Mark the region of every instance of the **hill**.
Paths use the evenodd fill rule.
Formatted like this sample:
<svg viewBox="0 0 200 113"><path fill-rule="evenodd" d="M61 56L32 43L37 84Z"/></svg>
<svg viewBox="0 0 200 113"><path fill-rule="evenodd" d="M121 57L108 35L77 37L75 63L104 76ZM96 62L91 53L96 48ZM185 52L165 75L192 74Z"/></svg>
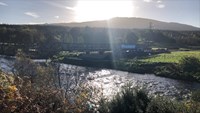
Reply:
<svg viewBox="0 0 200 113"><path fill-rule="evenodd" d="M77 27L87 27L85 26L92 27L109 28L114 28L131 29L149 29L150 27L150 22L152 26L152 29L163 30L167 30L184 31L199 31L200 29L200 28L189 25L177 23L171 22L164 22L156 20L151 19L139 18L131 17L133 18L121 17L117 17L119 18L114 18L109 20L95 21L84 22L78 23L74 22L72 23L63 23L53 24L56 25L62 26Z"/></svg>

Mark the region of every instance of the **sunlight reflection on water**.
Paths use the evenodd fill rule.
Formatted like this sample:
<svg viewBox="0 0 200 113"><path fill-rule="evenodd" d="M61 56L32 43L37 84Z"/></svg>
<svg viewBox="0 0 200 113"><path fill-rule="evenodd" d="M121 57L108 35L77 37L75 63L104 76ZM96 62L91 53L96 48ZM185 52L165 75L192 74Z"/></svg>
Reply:
<svg viewBox="0 0 200 113"><path fill-rule="evenodd" d="M92 85L103 90L103 95L107 97L108 97L117 93L116 92L120 91L121 86L129 82L135 87L143 87L147 90L149 94L154 95L159 95L163 96L164 95L170 97L176 97L180 98L181 95L183 99L184 98L189 98L190 93L193 89L194 90L200 89L200 84L198 83L187 82L161 77L156 76L152 74L138 74L125 72L113 70L103 69L101 69L94 72L90 73L90 77L92 74L94 78L93 79L88 81L90 85Z"/></svg>

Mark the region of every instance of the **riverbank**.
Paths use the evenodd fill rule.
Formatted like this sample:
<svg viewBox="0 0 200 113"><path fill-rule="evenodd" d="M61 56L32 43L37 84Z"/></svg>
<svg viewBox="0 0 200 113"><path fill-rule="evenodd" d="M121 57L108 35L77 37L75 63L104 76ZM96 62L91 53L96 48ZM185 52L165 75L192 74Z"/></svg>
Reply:
<svg viewBox="0 0 200 113"><path fill-rule="evenodd" d="M112 69L129 72L133 73L144 74L155 74L156 76L160 76L170 78L187 81L191 81L200 82L200 71L199 66L200 68L200 63L198 63L200 58L200 51L173 51L175 52L168 53L164 53L150 56L146 57L128 58L118 59L120 58L113 60L113 59L109 53L108 54L100 55L91 55L93 54L83 56L78 54L68 54L64 56L63 56L62 60L59 60L59 62L67 64L71 64L73 65L90 67L97 68L101 68ZM195 60L190 60L185 63L186 64L180 65L181 58L182 59L186 57L191 57L198 58ZM13 59L15 57L11 57L5 56L4 57ZM191 68L195 69L193 70L189 69ZM43 62L45 62L44 59ZM196 67L193 66L196 65ZM186 67L188 68L183 68Z"/></svg>
<svg viewBox="0 0 200 113"><path fill-rule="evenodd" d="M99 68L115 69L117 70L131 72L133 73L146 74L144 73L149 74L153 74L154 72L155 67L160 66L164 66L170 63L149 63L141 62L137 60L138 61L133 61L129 62L128 60L119 60L115 61L109 60L88 60L90 59L86 60L77 58L64 58L61 62L63 63L75 65L82 66L92 67Z"/></svg>
<svg viewBox="0 0 200 113"><path fill-rule="evenodd" d="M170 78L187 81L191 81L200 82L200 78L199 67L198 69L193 71L194 72L189 72L186 70L181 69L183 68L178 68L180 67L179 64L175 63L167 63L157 62L151 63L136 61L129 62L127 61L105 61L107 60L101 61L90 60L74 59L66 58L61 62L64 63L81 66L93 67L98 68L102 68L113 69L123 71L134 73L143 74L155 74L156 76L160 76Z"/></svg>
<svg viewBox="0 0 200 113"><path fill-rule="evenodd" d="M144 58L141 57L129 59L119 59L115 60L111 59L107 60L108 59L93 59L95 58L82 59L79 57L65 57L61 62L75 65L91 67L102 68L113 69L135 73L143 74L147 73L148 74L154 74L158 76L168 77L169 78L178 79L188 81L193 81L200 82L200 72L198 67L200 67L200 63L196 64L198 61L199 63L200 55L200 51L175 51L177 52L159 54ZM181 60L188 57L194 58L187 61L186 61ZM188 69L190 68L194 68L194 70ZM194 65L195 64L198 66L194 67ZM186 62L187 63L183 64L185 61ZM182 66L181 63L181 61L182 62ZM186 67L188 68L183 68Z"/></svg>

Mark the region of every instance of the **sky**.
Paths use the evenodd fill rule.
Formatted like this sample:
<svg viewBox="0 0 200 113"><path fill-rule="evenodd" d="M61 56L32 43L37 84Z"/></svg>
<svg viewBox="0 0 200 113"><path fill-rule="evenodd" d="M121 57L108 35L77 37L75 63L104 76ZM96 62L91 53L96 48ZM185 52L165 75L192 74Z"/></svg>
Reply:
<svg viewBox="0 0 200 113"><path fill-rule="evenodd" d="M52 23L78 22L98 20L104 20L116 17L136 17L153 19L168 22L176 22L190 25L200 27L200 0L0 0L0 23L11 24L29 24Z"/></svg>

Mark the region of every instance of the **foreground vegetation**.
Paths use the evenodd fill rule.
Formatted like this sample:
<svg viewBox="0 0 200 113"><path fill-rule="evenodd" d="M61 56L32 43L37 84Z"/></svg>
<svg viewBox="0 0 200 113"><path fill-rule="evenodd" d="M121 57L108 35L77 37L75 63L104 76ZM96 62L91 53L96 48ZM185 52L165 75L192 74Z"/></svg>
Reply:
<svg viewBox="0 0 200 113"><path fill-rule="evenodd" d="M2 72L0 74L0 112L5 113L28 112L33 113L90 113L94 113L98 111L100 113L200 113L200 92L196 92L192 93L191 100L185 100L181 101L171 100L166 98L147 94L144 89L135 88L131 87L130 83L122 87L121 91L114 96L111 100L105 98L97 99L100 100L95 103L90 104L90 101L94 99L90 95L94 92L88 87L83 87L75 89L76 95L63 95L63 89L57 88L53 85L48 82L45 73L40 73L43 75L35 75L43 78L37 78L31 79L27 76L15 76L6 74Z"/></svg>
<svg viewBox="0 0 200 113"><path fill-rule="evenodd" d="M87 88L81 87L84 89L77 89L76 95L66 96L63 90L59 88L52 87L52 85L49 85L47 81L46 81L48 78L32 79L25 77L17 77L10 75L5 75L7 74L1 72L0 75L0 112L3 113L92 113L88 103L89 103L89 92ZM38 81L38 80L43 81L43 83L39 82ZM10 79L11 77L13 80L12 82Z"/></svg>
<svg viewBox="0 0 200 113"><path fill-rule="evenodd" d="M57 72L58 66L54 67L56 63L42 66L35 63L28 58L23 54L18 54L14 67L15 67L14 71L12 76L1 71L0 74L0 112L3 113L11 113L11 112L15 113L19 112L24 113L92 113L93 109L89 106L93 99L93 93L96 92L86 85L82 84L78 81L76 77L68 76L65 84L60 81L61 78Z"/></svg>
<svg viewBox="0 0 200 113"><path fill-rule="evenodd" d="M131 85L127 84L129 85L125 85L120 92L109 101L105 100L102 99L100 102L100 107L99 109L100 113L199 113L200 111L200 107L199 94L200 92L196 92L192 94L192 98L190 100L186 101L181 101L171 100L167 98L163 97L152 97L147 95L147 91L146 93L145 90L136 88L132 88Z"/></svg>

